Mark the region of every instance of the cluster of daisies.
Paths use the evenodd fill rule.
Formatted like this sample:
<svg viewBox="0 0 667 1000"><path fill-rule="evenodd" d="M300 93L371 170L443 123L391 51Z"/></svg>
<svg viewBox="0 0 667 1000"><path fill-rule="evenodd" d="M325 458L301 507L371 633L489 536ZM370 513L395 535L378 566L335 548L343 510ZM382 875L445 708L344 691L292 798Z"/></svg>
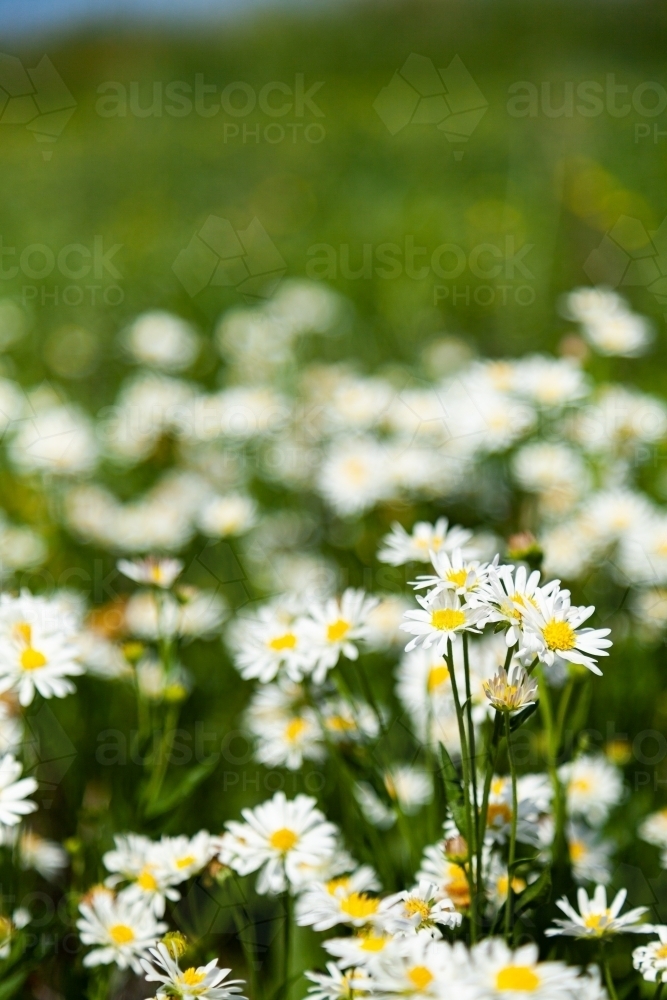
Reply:
<svg viewBox="0 0 667 1000"><path fill-rule="evenodd" d="M242 981L228 978L231 969L218 968L217 958L202 966L181 967L180 960L188 947L185 939L176 932L168 933L168 924L163 919L167 900L174 902L181 898L180 887L208 867L219 851L219 840L202 831L191 838L185 836L163 837L158 842L136 834L116 836L114 849L104 854L103 863L109 874L104 883L93 887L80 901L77 927L82 944L89 947L82 962L88 967L116 965L121 970L129 969L149 982L158 982L157 997L198 997L221 1000L241 993Z"/></svg>
<svg viewBox="0 0 667 1000"><path fill-rule="evenodd" d="M637 483L637 472L667 440L667 408L662 400L625 385L595 382L586 365L592 353L633 359L651 348L652 327L615 292L602 288L577 288L563 299L561 315L579 328L564 335L559 358L544 354L494 361L474 357L465 342L452 338L437 339L425 350L419 369L361 374L349 363L300 365L297 348L300 338L316 334L334 337L352 322L349 304L319 282L287 281L264 304L226 312L215 329L214 342L221 364L218 389L196 374L207 349L201 334L182 318L157 310L140 315L118 334L118 348L129 369L117 392L95 416L86 413L57 386L28 389L0 378L0 428L12 475L31 486L35 475L48 475L53 517L76 537L117 553L176 552L196 539L233 539L265 591L278 592L307 575L309 585L325 591L337 567L318 550L316 528L307 515L261 509L257 480L299 498L316 492L325 508L344 518L356 518L386 503L434 500L468 504L492 523L504 520L517 494L528 496L524 520L540 541L548 574L573 580L600 568L619 586L634 593L627 607L648 633L659 634L667 624L667 513ZM39 566L50 555L46 541L33 527L0 520L0 571L5 575ZM146 491L123 500L116 496L105 476L151 465L158 455L160 471Z"/></svg>

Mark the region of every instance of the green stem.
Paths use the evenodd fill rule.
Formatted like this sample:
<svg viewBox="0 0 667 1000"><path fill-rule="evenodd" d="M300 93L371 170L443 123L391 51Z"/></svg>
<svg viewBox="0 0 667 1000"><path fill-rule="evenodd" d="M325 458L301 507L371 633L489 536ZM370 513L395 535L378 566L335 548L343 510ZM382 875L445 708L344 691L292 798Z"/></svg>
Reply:
<svg viewBox="0 0 667 1000"><path fill-rule="evenodd" d="M556 762L558 749L556 745L557 735L554 723L550 692L541 666L536 670L540 700L540 708L544 721L547 743L547 765L553 790L554 802L554 817L555 823L553 847L553 861L555 869L562 869L567 862L567 847L565 837L565 813L563 793Z"/></svg>
<svg viewBox="0 0 667 1000"><path fill-rule="evenodd" d="M179 715L179 708L175 705L170 705L165 718L162 736L157 754L153 756L151 763L152 771L144 795L145 802L150 805L157 800L162 786L168 765L171 747L170 745Z"/></svg>
<svg viewBox="0 0 667 1000"><path fill-rule="evenodd" d="M475 842L478 843L479 818L478 809L477 782L477 767L475 741L475 735L472 716L472 705L468 643L468 634L464 631L463 638L463 649L465 684L466 698L466 711L468 727L468 734L471 763L471 769Z"/></svg>
<svg viewBox="0 0 667 1000"><path fill-rule="evenodd" d="M284 1000L288 1000L291 970L290 956L291 948L292 901L288 890L284 895L285 913L283 940L283 969L281 995Z"/></svg>
<svg viewBox="0 0 667 1000"><path fill-rule="evenodd" d="M496 710L491 738L487 753L487 761L482 800L478 844L478 864L477 879L480 901L484 891L484 885L482 867L482 853L488 817L488 807L491 785L495 768L496 754L502 730L502 714Z"/></svg>
<svg viewBox="0 0 667 1000"><path fill-rule="evenodd" d="M457 718L461 747L465 816L466 814L466 837L468 849L468 862L466 871L471 899L471 913L470 918L471 942L475 944L477 931L476 922L476 903L475 888L472 876L472 859L475 850L474 831L471 809L470 794L470 765L464 719L460 701L454 666L451 639L448 639L447 652L446 654Z"/></svg>
<svg viewBox="0 0 667 1000"><path fill-rule="evenodd" d="M606 984L611 1000L618 1000L618 995L616 991L610 969L608 955L606 949L603 944L602 955L602 962Z"/></svg>
<svg viewBox="0 0 667 1000"><path fill-rule="evenodd" d="M570 677L561 696L557 715L553 752L557 761L563 739L563 730L569 705L573 692L575 683L574 678Z"/></svg>
<svg viewBox="0 0 667 1000"><path fill-rule="evenodd" d="M505 733L512 788L512 813L508 865L508 875L507 898L505 906L505 937L509 944L512 921L512 906L513 898L512 881L514 873L514 864L515 860L518 810L518 802L516 769L511 744L510 712L505 712Z"/></svg>

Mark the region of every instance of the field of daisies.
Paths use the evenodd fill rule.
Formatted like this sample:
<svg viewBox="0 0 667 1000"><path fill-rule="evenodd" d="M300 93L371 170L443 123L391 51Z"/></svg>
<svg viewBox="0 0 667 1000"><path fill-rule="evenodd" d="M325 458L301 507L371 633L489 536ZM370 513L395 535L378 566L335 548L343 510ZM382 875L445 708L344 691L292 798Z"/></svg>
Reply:
<svg viewBox="0 0 667 1000"><path fill-rule="evenodd" d="M0 818L2 879L0 997L179 998L310 1000L598 1000L661 996L667 972L665 737L656 721L664 707L664 630L667 623L667 512L656 499L655 483L667 439L667 403L632 387L632 360L652 351L653 326L609 288L578 287L554 305L564 332L560 353L488 360L452 335L435 339L410 371L393 366L361 373L353 358L303 361L305 343L332 344L357 321L349 301L323 284L286 278L269 299L224 311L214 330L218 387L194 374L208 332L167 311L146 311L117 331L124 373L113 405L87 412L58 387L0 380L4 493L20 498L0 526L3 591L0 601ZM2 302L3 329L21 332L20 306Z"/></svg>

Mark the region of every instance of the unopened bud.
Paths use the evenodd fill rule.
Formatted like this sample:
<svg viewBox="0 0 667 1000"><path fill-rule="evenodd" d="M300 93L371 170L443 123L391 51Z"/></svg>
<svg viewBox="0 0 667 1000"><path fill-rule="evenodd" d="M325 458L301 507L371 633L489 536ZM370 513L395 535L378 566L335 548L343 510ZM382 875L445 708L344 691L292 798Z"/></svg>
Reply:
<svg viewBox="0 0 667 1000"><path fill-rule="evenodd" d="M509 537L507 545L507 554L510 559L522 561L528 563L531 568L539 568L542 562L544 554L540 545L534 535L530 532L521 532Z"/></svg>
<svg viewBox="0 0 667 1000"><path fill-rule="evenodd" d="M460 834L445 840L443 846L444 853L448 861L455 863L460 863L468 859L468 846L466 840Z"/></svg>
<svg viewBox="0 0 667 1000"><path fill-rule="evenodd" d="M162 942L170 953L177 959L183 956L187 950L188 946L187 940L183 934L177 931L173 931L164 935Z"/></svg>

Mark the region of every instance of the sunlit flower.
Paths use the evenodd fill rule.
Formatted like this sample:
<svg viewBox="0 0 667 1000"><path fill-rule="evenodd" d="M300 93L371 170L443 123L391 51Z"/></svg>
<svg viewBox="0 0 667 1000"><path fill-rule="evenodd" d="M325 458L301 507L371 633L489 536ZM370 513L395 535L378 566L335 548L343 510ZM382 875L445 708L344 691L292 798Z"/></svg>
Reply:
<svg viewBox="0 0 667 1000"><path fill-rule="evenodd" d="M20 778L23 768L10 752L0 759L0 824L12 827L19 823L23 816L33 812L37 809L37 805L26 797L37 791L38 783L34 777Z"/></svg>
<svg viewBox="0 0 667 1000"><path fill-rule="evenodd" d="M117 567L122 574L136 582L165 589L169 589L183 570L183 564L180 560L172 558L164 558L148 557L144 559L131 561L126 559L118 560Z"/></svg>
<svg viewBox="0 0 667 1000"><path fill-rule="evenodd" d="M559 962L539 962L537 945L530 944L512 951L501 938L488 938L472 948L470 956L471 963L467 981L478 990L474 995L481 1000L521 1000L529 996L541 1000L569 1000L576 995L577 976L578 970Z"/></svg>
<svg viewBox="0 0 667 1000"><path fill-rule="evenodd" d="M643 978L648 981L660 983L667 980L667 925L653 925L651 930L658 935L658 941L654 941L635 949L632 956L634 968L639 971Z"/></svg>
<svg viewBox="0 0 667 1000"><path fill-rule="evenodd" d="M89 901L84 899L79 906L81 917L76 923L83 945L95 945L94 949L86 954L83 960L85 966L116 964L122 969L130 968L137 974L141 973L140 958L146 957L149 948L156 945L159 936L167 930L167 924L158 921L152 912L139 901L130 902L109 892L95 892Z"/></svg>
<svg viewBox="0 0 667 1000"><path fill-rule="evenodd" d="M316 865L329 859L336 850L337 829L316 807L316 800L301 794L289 802L283 792L277 792L273 798L252 809L241 810L245 822L229 821L221 845L220 860L242 876L260 870L256 888L260 894L281 892L299 882L299 864Z"/></svg>
<svg viewBox="0 0 667 1000"><path fill-rule="evenodd" d="M557 926L549 928L545 932L548 937L561 935L578 937L599 938L608 937L618 933L651 933L652 925L640 922L648 908L643 906L634 908L621 915L620 913L627 895L625 888L619 891L610 906L608 906L606 888L599 884L590 900L584 888L579 888L577 895L578 913L564 897L556 903L567 919L558 918L555 922Z"/></svg>
<svg viewBox="0 0 667 1000"><path fill-rule="evenodd" d="M528 676L521 665L514 665L511 669L509 675L502 666L495 676L484 682L484 688L486 695L493 707L499 711L514 712L534 703L537 699L537 684L534 678Z"/></svg>
<svg viewBox="0 0 667 1000"><path fill-rule="evenodd" d="M382 538L383 546L378 553L378 560L397 566L412 562L420 562L427 563L431 561L431 553L452 552L456 549L466 550L472 536L472 531L455 525L450 528L447 518L441 517L433 524L426 522L416 522L410 534L397 522L393 524L391 533Z"/></svg>
<svg viewBox="0 0 667 1000"><path fill-rule="evenodd" d="M401 625L401 629L416 636L406 645L406 651L410 651L421 643L426 650L434 645L436 654L444 654L450 641L454 642L463 631L480 631L476 627L487 615L486 609L472 606L462 602L456 593L446 590L440 594L431 602L427 599L417 595L416 599L423 610L406 611L405 616L409 620Z"/></svg>
<svg viewBox="0 0 667 1000"><path fill-rule="evenodd" d="M601 629L581 628L582 624L595 612L594 606L584 607L571 606L567 597L561 592L553 591L549 593L538 592L536 596L537 608L529 604L522 606L524 625L521 652L530 657L535 655L548 666L552 666L557 658L584 666L599 676L601 672L594 657L608 656L607 648L613 644L607 637L611 630L607 628Z"/></svg>
<svg viewBox="0 0 667 1000"><path fill-rule="evenodd" d="M141 959L141 966L147 982L157 982L162 984L158 989L157 999L169 996L190 1000L197 998L204 1000L225 1000L229 997L236 997L240 1000L246 1000L239 996L244 984L242 980L226 980L232 969L217 969L218 959L214 959L204 966L192 967L182 970L177 959L170 954L164 943L158 943L156 947L149 950L149 959Z"/></svg>
<svg viewBox="0 0 667 1000"><path fill-rule="evenodd" d="M605 822L611 808L620 802L623 792L623 781L618 769L603 756L583 755L559 768L559 776L564 786L567 798L567 807L570 815L584 818L592 825L598 826Z"/></svg>
<svg viewBox="0 0 667 1000"><path fill-rule="evenodd" d="M438 925L454 928L461 924L461 914L457 912L452 901L440 893L435 885L426 881L421 881L410 890L404 890L386 897L381 903L379 916L381 924L389 933L401 935L422 932L427 932L436 937L440 936Z"/></svg>
<svg viewBox="0 0 667 1000"><path fill-rule="evenodd" d="M298 900L296 910L297 923L302 926L313 926L316 931L323 931L339 924L346 924L356 928L377 924L379 919L381 901L374 893L379 887L376 873L368 866L360 866L352 874L336 876L324 882L317 882L308 887Z"/></svg>
<svg viewBox="0 0 667 1000"><path fill-rule="evenodd" d="M312 651L314 662L312 677L314 683L322 683L328 671L336 665L341 655L355 661L359 655L358 642L364 639L367 633L367 620L370 613L378 604L377 598L369 596L361 589L347 588L340 598L332 598L322 603L314 603L308 607L308 616L304 621L304 633Z"/></svg>
<svg viewBox="0 0 667 1000"><path fill-rule="evenodd" d="M479 561L466 559L461 549L457 548L450 554L445 550L432 554L431 559L436 574L420 576L411 584L417 589L430 588L426 598L431 603L442 591L451 591L463 597L472 592L476 591L488 572L488 567L482 567Z"/></svg>

